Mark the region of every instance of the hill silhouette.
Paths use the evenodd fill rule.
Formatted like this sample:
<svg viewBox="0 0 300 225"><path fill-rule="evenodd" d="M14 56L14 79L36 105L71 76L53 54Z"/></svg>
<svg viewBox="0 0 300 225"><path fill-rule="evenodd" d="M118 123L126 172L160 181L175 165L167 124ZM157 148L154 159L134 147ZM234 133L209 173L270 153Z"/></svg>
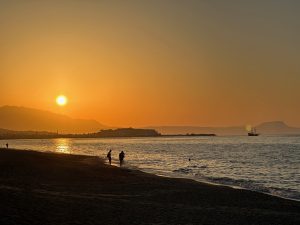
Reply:
<svg viewBox="0 0 300 225"><path fill-rule="evenodd" d="M13 106L2 106L0 109L0 131L1 133L1 128L6 130L2 130L2 133L11 133L7 130L14 131L43 131L55 133L57 132L65 134L68 133L76 134L89 133L95 133L105 129L112 128L99 123L95 120L74 119L65 115L58 114L47 111L30 108ZM159 133L171 135L178 134L190 134L192 133L226 135L246 135L247 133L245 126L221 127L211 127L189 126L151 126L143 128L157 130ZM300 128L293 127L289 126L282 121L271 121L262 123L256 126L257 132L261 134L300 134Z"/></svg>
<svg viewBox="0 0 300 225"><path fill-rule="evenodd" d="M94 120L73 119L73 118L63 115L54 113L47 111L29 108L24 107L8 106L2 106L0 109L0 128L5 129L17 131L43 131L65 133L81 133L96 132L102 129L106 129L107 127Z"/></svg>
<svg viewBox="0 0 300 225"><path fill-rule="evenodd" d="M257 129L262 132L269 134L300 134L300 128L292 127L288 126L287 124L282 121L274 121L270 122L266 122L262 123L261 124L257 126Z"/></svg>

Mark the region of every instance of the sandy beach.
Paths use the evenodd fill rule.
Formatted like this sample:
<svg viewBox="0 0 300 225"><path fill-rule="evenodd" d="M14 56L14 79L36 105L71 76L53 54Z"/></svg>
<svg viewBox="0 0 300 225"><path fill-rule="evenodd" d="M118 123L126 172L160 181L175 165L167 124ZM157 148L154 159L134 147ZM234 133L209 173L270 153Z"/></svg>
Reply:
<svg viewBox="0 0 300 225"><path fill-rule="evenodd" d="M288 200L255 192L201 183L185 179L164 178L138 171L106 165L102 159L95 157L61 154L45 153L7 149L0 149L0 193L1 197L0 212L0 225L13 224L61 224L160 224L261 224L276 225L283 224L292 225L300 224L300 202Z"/></svg>

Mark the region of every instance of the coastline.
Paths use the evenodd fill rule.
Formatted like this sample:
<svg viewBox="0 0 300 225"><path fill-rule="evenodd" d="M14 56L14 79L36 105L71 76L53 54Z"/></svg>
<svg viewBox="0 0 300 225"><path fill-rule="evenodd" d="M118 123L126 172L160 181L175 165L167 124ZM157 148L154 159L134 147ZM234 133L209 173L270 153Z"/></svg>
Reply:
<svg viewBox="0 0 300 225"><path fill-rule="evenodd" d="M240 186L228 184L218 183L210 181L205 180L200 178L195 178L184 175L172 175L174 176L167 174L157 173L145 170L140 169L136 167L128 167L133 170L137 170L146 173L156 175L156 176L174 179L183 179L192 180L201 184L205 184L217 186L226 187L239 190L244 190L252 192L257 193L268 195L274 197L292 201L300 202L300 199L296 199L282 196L266 192L257 190L252 190L248 188Z"/></svg>
<svg viewBox="0 0 300 225"><path fill-rule="evenodd" d="M205 183L184 178L173 178L157 176L140 171L106 165L103 160L98 157L78 155L47 153L26 150L0 149L0 176L1 184L0 188L1 202L0 211L2 215L0 219L1 224L103 224L290 224L300 224L300 203L294 200L290 200L258 192L242 189L235 189L230 187Z"/></svg>
<svg viewBox="0 0 300 225"><path fill-rule="evenodd" d="M129 164L126 164L126 167L136 170L140 170L147 173L154 174L160 176L172 178L182 178L191 179L198 182L202 183L206 183L215 185L231 187L237 189L243 189L265 194L282 198L296 201L300 201L298 189L295 189L287 187L282 187L277 185L279 181L273 183L276 185L266 186L255 183L251 179L248 183L247 177L240 178L241 180L230 177L224 176L219 178L218 176L211 176L207 174L201 176L195 173L191 173L191 174L184 172L181 173L180 170L186 167L189 169L187 165L181 169L180 165L174 168L168 170L164 170L164 168L154 169L145 168L137 162L138 167L130 164L136 165L136 161L132 161L133 157L128 157ZM17 149L31 150L35 151L44 152L59 152L67 154L79 154L95 156L93 155L99 155L98 152L94 151L91 153L81 152L82 148L75 148L75 151L71 150L62 151L56 146L62 145L68 145L63 142L52 146L50 149L54 149L56 151L49 151L49 146L45 148L39 144L32 149L32 145L28 145L23 143L21 145L18 143L19 139L17 139L15 143L8 140L6 142L11 144L8 146L13 146ZM19 141L28 141L32 139L23 139ZM123 138L116 138L119 140L132 138ZM39 139L39 141L44 141L48 139ZM262 179L260 181L264 182L268 180ZM81 139L69 139L72 141ZM6 141L1 143L5 146ZM104 155L107 153L105 152L100 153ZM109 138L110 140L114 140L114 138ZM89 141L89 138L85 139Z"/></svg>
<svg viewBox="0 0 300 225"><path fill-rule="evenodd" d="M172 134L174 135L163 134L155 136L99 136L80 134L62 134L58 135L54 134L55 135L42 136L44 135L26 136L28 135L12 136L1 136L0 134L0 140L16 140L29 139L27 140L36 139L56 139L60 138L71 139L117 139L124 138L122 139L139 138L170 138L175 137L173 138L184 137L215 137L220 135L212 134ZM227 136L231 136L233 135L229 135Z"/></svg>

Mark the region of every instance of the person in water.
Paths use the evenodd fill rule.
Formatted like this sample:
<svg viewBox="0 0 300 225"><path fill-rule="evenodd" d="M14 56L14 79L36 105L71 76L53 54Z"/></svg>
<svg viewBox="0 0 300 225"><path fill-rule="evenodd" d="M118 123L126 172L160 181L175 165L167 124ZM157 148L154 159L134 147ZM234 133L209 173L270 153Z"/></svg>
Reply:
<svg viewBox="0 0 300 225"><path fill-rule="evenodd" d="M120 154L119 152L119 156L120 166L122 166L124 158L125 158L125 154L122 150Z"/></svg>
<svg viewBox="0 0 300 225"><path fill-rule="evenodd" d="M112 159L111 154L112 150L109 150L108 154L107 152L107 157L109 161L110 166L111 165L111 161Z"/></svg>

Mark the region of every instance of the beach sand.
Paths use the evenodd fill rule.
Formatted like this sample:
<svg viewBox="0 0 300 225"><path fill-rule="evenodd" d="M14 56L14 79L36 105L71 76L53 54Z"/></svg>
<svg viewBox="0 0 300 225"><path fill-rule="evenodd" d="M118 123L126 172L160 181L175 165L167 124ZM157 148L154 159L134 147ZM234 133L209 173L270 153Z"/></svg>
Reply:
<svg viewBox="0 0 300 225"><path fill-rule="evenodd" d="M133 170L106 165L100 158L96 157L14 150L0 149L0 225L10 224L51 225L80 224L114 224L118 225L125 224L161 224L238 224L277 225L282 224L293 225L300 224L300 202L288 200L255 192L201 183L192 180L184 179L165 178Z"/></svg>

